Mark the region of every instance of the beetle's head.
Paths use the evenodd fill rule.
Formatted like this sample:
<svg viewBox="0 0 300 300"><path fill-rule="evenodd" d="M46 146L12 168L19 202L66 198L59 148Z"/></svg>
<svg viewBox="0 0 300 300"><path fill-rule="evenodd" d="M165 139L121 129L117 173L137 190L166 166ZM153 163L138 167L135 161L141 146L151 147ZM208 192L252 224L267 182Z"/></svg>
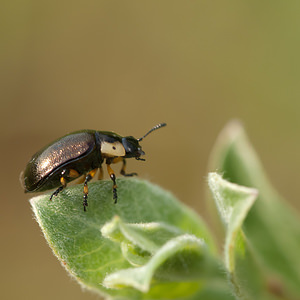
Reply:
<svg viewBox="0 0 300 300"><path fill-rule="evenodd" d="M126 153L125 158L130 158L134 157L138 160L144 160L140 158L141 155L145 155L145 153L142 149L140 145L138 140L132 136L122 137L122 143Z"/></svg>
<svg viewBox="0 0 300 300"><path fill-rule="evenodd" d="M145 153L142 149L139 143L141 141L149 134L153 131L165 126L166 126L166 123L161 123L155 126L143 136L142 137L137 139L131 136L129 136L122 138L122 143L126 152L126 153L125 157L128 158L134 157L138 160L145 160L139 157L142 155L145 155Z"/></svg>

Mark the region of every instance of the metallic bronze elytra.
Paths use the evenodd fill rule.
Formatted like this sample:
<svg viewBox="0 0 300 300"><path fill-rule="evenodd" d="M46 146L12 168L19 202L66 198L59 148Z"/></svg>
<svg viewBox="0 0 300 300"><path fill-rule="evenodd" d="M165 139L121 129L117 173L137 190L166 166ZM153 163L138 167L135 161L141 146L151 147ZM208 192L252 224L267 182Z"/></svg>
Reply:
<svg viewBox="0 0 300 300"><path fill-rule="evenodd" d="M165 123L161 123L155 126L142 137L137 139L132 136L123 137L115 133L107 131L83 130L68 134L56 140L35 153L27 165L23 174L23 185L26 192L39 192L57 188L50 196L50 200L66 187L69 182L84 175L83 202L84 212L88 204L87 200L88 194L88 182L93 179L98 169L100 169L99 175L99 179L103 179L103 172L102 165L105 161L109 175L113 183L113 198L115 203L117 203L117 193L116 176L110 164L122 162L121 174L125 176L133 176L137 173L126 173L126 158L133 158L140 160L145 160L140 157L145 154L139 143L151 132L167 125Z"/></svg>

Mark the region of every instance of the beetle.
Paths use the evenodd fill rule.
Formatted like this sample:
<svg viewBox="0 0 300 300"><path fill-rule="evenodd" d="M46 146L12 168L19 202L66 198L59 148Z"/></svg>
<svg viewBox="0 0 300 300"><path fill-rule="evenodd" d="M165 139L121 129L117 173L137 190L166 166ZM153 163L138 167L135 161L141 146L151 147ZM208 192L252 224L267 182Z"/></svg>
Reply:
<svg viewBox="0 0 300 300"><path fill-rule="evenodd" d="M143 136L137 139L132 136L127 136L123 137L113 132L108 131L86 130L76 131L68 134L60 138L49 144L33 155L31 159L28 163L23 174L23 185L25 193L32 192L41 192L56 188L56 190L50 195L50 200L65 188L69 182L84 175L83 198L83 207L85 212L88 205L87 199L88 197L88 183L95 175L99 168L99 179L103 179L103 173L102 164L105 162L109 176L113 183L113 195L114 203L117 203L117 193L116 176L110 164L122 162L122 167L120 173L124 176L133 176L137 173L126 173L126 158L132 158L143 161L146 160L140 157L145 154L139 143L150 133L162 127L166 126L166 123L159 123L151 129Z"/></svg>

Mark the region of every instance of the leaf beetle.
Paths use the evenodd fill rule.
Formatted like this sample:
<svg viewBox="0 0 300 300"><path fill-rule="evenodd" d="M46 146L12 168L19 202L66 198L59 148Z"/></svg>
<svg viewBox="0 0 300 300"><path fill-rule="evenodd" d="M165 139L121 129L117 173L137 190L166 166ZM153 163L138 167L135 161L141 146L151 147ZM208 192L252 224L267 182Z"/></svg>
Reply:
<svg viewBox="0 0 300 300"><path fill-rule="evenodd" d="M88 205L87 199L88 197L88 183L95 175L99 168L99 179L103 179L103 172L102 165L105 161L108 173L113 183L113 197L115 204L117 201L117 193L116 176L110 165L119 162L123 162L120 173L124 176L133 176L137 173L126 173L126 158L133 158L140 160L146 160L140 157L145 154L139 143L150 133L162 127L166 126L166 123L159 123L150 130L143 136L137 139L132 136L123 137L113 132L107 131L83 130L70 133L60 138L49 144L33 155L31 159L28 163L23 174L22 182L25 192L40 192L52 189L57 188L50 196L50 200L66 187L69 182L84 175L83 200L83 207L85 212Z"/></svg>

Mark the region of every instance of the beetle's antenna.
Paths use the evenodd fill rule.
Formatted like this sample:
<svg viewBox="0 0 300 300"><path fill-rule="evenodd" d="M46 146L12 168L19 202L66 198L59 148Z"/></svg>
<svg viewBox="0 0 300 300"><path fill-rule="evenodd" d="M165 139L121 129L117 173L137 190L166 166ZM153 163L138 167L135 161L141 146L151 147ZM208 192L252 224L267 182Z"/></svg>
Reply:
<svg viewBox="0 0 300 300"><path fill-rule="evenodd" d="M141 142L139 141L141 141L148 135L152 132L162 127L164 127L168 124L164 123L160 123L156 125L143 136L142 137L137 139L137 141Z"/></svg>

